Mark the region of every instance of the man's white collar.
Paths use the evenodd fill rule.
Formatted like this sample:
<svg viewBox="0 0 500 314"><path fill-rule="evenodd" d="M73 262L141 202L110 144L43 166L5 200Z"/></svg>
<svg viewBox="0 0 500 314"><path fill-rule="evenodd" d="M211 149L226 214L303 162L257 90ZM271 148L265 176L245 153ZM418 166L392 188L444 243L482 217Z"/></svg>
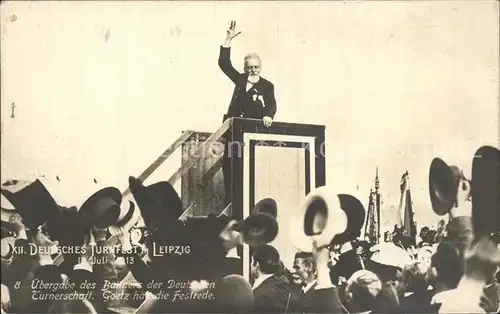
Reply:
<svg viewBox="0 0 500 314"><path fill-rule="evenodd" d="M313 286L316 284L316 280L313 281L304 287L303 286L302 290L304 294L308 292L312 287Z"/></svg>
<svg viewBox="0 0 500 314"><path fill-rule="evenodd" d="M239 254L238 256L237 248L235 247L228 251L228 252L226 256L226 258L235 258L240 259Z"/></svg>

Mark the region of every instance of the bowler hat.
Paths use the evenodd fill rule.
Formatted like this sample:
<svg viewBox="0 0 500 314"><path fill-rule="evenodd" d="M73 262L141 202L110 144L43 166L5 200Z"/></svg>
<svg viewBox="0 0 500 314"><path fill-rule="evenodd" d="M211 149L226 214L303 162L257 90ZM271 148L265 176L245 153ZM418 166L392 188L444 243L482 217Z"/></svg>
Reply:
<svg viewBox="0 0 500 314"><path fill-rule="evenodd" d="M337 194L338 198L340 202L341 209L345 212L347 219L347 227L345 231L334 238L334 242L341 241L337 243L340 244L354 240L360 235L361 231L365 218L366 213L364 207L360 201L355 197L351 195L345 194Z"/></svg>
<svg viewBox="0 0 500 314"><path fill-rule="evenodd" d="M41 225L59 213L59 206L46 188L38 178L36 180L28 184L23 184L26 182L13 180L2 184L1 192L14 207L19 214L20 214L24 224L27 228L34 229ZM21 189L18 189L20 184L22 184Z"/></svg>
<svg viewBox="0 0 500 314"><path fill-rule="evenodd" d="M248 217L244 220L241 226L241 232L245 243L246 243L252 246L257 246L271 242L275 239L278 233L279 229L278 223L276 219L272 216L268 214L264 213L254 213Z"/></svg>
<svg viewBox="0 0 500 314"><path fill-rule="evenodd" d="M472 181L471 188L473 225L476 236L488 235L491 233L500 231L500 149L489 146L483 146L478 149L475 154L472 165Z"/></svg>
<svg viewBox="0 0 500 314"><path fill-rule="evenodd" d="M429 172L429 189L432 208L437 215L443 215L449 212L456 202L456 195L459 183L462 176L460 169L455 166L449 166L441 159L436 157L432 160Z"/></svg>
<svg viewBox="0 0 500 314"><path fill-rule="evenodd" d="M79 210L80 215L84 218L85 222L94 225L98 228L106 228L116 223L118 220L122 211L120 206L122 199L121 193L116 187L106 187L96 192L87 199L82 205Z"/></svg>
<svg viewBox="0 0 500 314"><path fill-rule="evenodd" d="M279 231L279 226L277 220L277 204L275 200L271 198L266 198L259 201L254 207L250 215L240 224L240 232L241 232L245 243L255 247L264 244L272 242L276 237Z"/></svg>
<svg viewBox="0 0 500 314"><path fill-rule="evenodd" d="M257 202L257 203L254 207L252 213L265 213L270 215L274 217L275 219L277 216L277 204L275 200L271 198L265 198Z"/></svg>
<svg viewBox="0 0 500 314"><path fill-rule="evenodd" d="M133 177L129 177L129 188L141 212L145 224L148 229L156 228L160 224L172 222L178 220L182 213L182 203L179 196L171 184L166 181L161 181L145 187L139 179Z"/></svg>

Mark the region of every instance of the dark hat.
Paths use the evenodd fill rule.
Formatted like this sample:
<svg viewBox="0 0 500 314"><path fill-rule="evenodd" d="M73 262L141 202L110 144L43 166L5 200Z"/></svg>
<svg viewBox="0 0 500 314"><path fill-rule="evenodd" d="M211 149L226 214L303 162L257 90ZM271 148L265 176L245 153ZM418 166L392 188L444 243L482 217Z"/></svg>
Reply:
<svg viewBox="0 0 500 314"><path fill-rule="evenodd" d="M261 200L254 206L252 213L265 213L277 218L277 204L275 200L271 198L265 198Z"/></svg>
<svg viewBox="0 0 500 314"><path fill-rule="evenodd" d="M260 246L256 248L253 254L253 257L255 261L262 265L274 266L279 267L280 263L280 256L278 251L273 246L265 244Z"/></svg>
<svg viewBox="0 0 500 314"><path fill-rule="evenodd" d="M272 242L276 237L279 231L279 226L277 220L277 204L275 200L271 198L264 198L255 205L250 215L240 224L239 229L243 236L244 242L252 246L256 246Z"/></svg>
<svg viewBox="0 0 500 314"><path fill-rule="evenodd" d="M268 214L264 213L254 213L245 219L241 225L241 232L245 243L252 246L257 246L271 242L275 239L279 231L278 221L272 216Z"/></svg>
<svg viewBox="0 0 500 314"><path fill-rule="evenodd" d="M429 176L429 190L432 207L435 213L440 216L449 212L453 207L456 201L456 195L459 183L462 176L460 169L455 166L449 166L441 158L434 158L430 165Z"/></svg>
<svg viewBox="0 0 500 314"><path fill-rule="evenodd" d="M182 203L179 196L171 184L166 181L161 181L145 187L139 179L133 177L129 177L129 188L141 212L145 224L148 229L155 228L159 224L167 223L173 221L177 221L182 213Z"/></svg>
<svg viewBox="0 0 500 314"><path fill-rule="evenodd" d="M1 237L2 239L6 237L14 236L15 234L15 229L13 225L9 222L2 220L1 221Z"/></svg>
<svg viewBox="0 0 500 314"><path fill-rule="evenodd" d="M120 191L114 187L106 187L96 192L87 199L80 208L79 212L86 222L90 223L90 225L94 225L98 228L106 228L116 223L120 215L121 209L120 205L122 201L122 196Z"/></svg>
<svg viewBox="0 0 500 314"><path fill-rule="evenodd" d="M81 245L83 241L84 235L90 231L91 225L84 222L76 206L68 207L60 206L60 212L45 223L44 230L50 236L51 240L57 240L61 246Z"/></svg>
<svg viewBox="0 0 500 314"><path fill-rule="evenodd" d="M472 181L471 188L473 225L476 236L486 235L491 233L500 231L500 150L494 147L488 146L483 146L478 149L475 154L472 165Z"/></svg>
<svg viewBox="0 0 500 314"><path fill-rule="evenodd" d="M335 237L343 240L343 242L351 241L355 239L360 235L361 231L365 218L366 213L364 207L360 201L355 197L351 195L345 194L338 194L339 199L341 208L345 213L347 218L347 227L345 231L341 234Z"/></svg>
<svg viewBox="0 0 500 314"><path fill-rule="evenodd" d="M20 214L24 224L27 228L34 229L41 225L59 213L59 206L46 188L38 178L36 180L18 190L17 189L17 184L22 182L14 180L6 182L2 185L1 192L14 207L19 214Z"/></svg>

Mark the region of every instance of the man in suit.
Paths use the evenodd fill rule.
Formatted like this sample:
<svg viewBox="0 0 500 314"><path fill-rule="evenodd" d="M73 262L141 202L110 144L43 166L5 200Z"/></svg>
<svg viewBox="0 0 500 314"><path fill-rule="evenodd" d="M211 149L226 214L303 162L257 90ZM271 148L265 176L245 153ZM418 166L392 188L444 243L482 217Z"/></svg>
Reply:
<svg viewBox="0 0 500 314"><path fill-rule="evenodd" d="M273 247L269 245L263 245L256 248L252 257L251 270L251 276L253 280L254 306L254 312L259 313L282 313L286 312L291 296L288 278L283 275L278 274L280 269L280 259L278 251Z"/></svg>
<svg viewBox="0 0 500 314"><path fill-rule="evenodd" d="M236 117L249 118L262 120L266 127L271 126L275 114L277 110L273 83L260 76L262 66L260 57L254 53L247 54L244 59L244 73L238 72L233 66L230 59L231 45L231 41L242 32L235 32L235 21L232 21L228 30L224 43L220 48L220 52L218 62L220 68L231 80L235 85L233 95L227 112L223 118L224 122L227 118ZM225 147L223 169L226 197L226 203L231 202L231 179L230 156L229 151L232 147L229 134L225 134L228 142Z"/></svg>
<svg viewBox="0 0 500 314"><path fill-rule="evenodd" d="M314 258L312 253L299 252L295 254L293 267L294 271L292 276L294 285L295 283L299 288L298 296L294 303L293 312L304 313L309 313L314 311L314 294L316 283L316 270Z"/></svg>

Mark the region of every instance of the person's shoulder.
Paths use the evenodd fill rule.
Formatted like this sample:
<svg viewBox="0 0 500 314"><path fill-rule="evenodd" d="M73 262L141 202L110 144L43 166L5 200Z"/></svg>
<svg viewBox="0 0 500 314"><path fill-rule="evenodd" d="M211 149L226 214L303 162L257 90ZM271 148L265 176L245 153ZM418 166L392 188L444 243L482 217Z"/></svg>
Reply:
<svg viewBox="0 0 500 314"><path fill-rule="evenodd" d="M262 84L270 87L274 87L274 84L270 81L269 80L262 77L260 77L260 79L262 82Z"/></svg>

